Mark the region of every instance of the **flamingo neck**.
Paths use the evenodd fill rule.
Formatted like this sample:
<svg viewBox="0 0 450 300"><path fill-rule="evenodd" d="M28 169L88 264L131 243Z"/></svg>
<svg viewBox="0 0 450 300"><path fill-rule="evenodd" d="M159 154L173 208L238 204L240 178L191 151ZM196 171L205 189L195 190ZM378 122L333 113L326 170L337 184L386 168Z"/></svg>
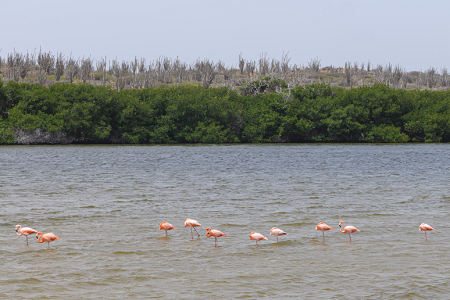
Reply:
<svg viewBox="0 0 450 300"><path fill-rule="evenodd" d="M342 226L340 224L340 232L345 233L345 231L341 230L345 228L344 227L345 223L343 221Z"/></svg>
<svg viewBox="0 0 450 300"><path fill-rule="evenodd" d="M42 232L38 232L37 235L38 237L38 241L39 243L43 243L43 233Z"/></svg>
<svg viewBox="0 0 450 300"><path fill-rule="evenodd" d="M23 226L19 225L16 227L16 234L20 236L22 235L21 231L22 227Z"/></svg>

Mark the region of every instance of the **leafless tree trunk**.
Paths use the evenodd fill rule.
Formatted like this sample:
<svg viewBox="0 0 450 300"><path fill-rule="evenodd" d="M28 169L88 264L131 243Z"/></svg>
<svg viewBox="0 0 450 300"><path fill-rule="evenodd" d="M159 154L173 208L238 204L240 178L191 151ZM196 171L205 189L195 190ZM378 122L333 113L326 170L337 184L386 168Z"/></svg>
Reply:
<svg viewBox="0 0 450 300"><path fill-rule="evenodd" d="M45 69L44 71L40 65L39 67L38 76L37 80L38 78L38 84L44 86L47 80Z"/></svg>
<svg viewBox="0 0 450 300"><path fill-rule="evenodd" d="M394 88L398 88L399 85L403 75L403 71L400 67L399 65L398 65L394 67L394 71L393 72L392 77Z"/></svg>
<svg viewBox="0 0 450 300"><path fill-rule="evenodd" d="M59 54L57 54L56 62L55 67L55 80L58 81L59 81L61 77L64 73L64 58L60 52Z"/></svg>
<svg viewBox="0 0 450 300"><path fill-rule="evenodd" d="M285 56L283 52L281 63L282 79L286 79L287 76L289 71L290 71L289 64L290 58L288 58L288 53L285 54Z"/></svg>
<svg viewBox="0 0 450 300"><path fill-rule="evenodd" d="M200 75L201 76L200 80L205 88L208 88L212 83L215 78L216 67L214 63L215 62L210 62L210 61L206 59L202 61L198 60L197 61L195 65L195 70L196 76Z"/></svg>
<svg viewBox="0 0 450 300"><path fill-rule="evenodd" d="M79 71L78 60L72 59L70 56L69 58L66 62L65 71L65 78L69 83L73 83L73 80L78 73Z"/></svg>
<svg viewBox="0 0 450 300"><path fill-rule="evenodd" d="M86 82L89 78L90 74L92 70L93 63L91 59L89 58L84 59L84 57L81 61L80 74L80 78L83 83L87 83Z"/></svg>
<svg viewBox="0 0 450 300"><path fill-rule="evenodd" d="M430 89L431 89L436 86L437 82L437 76L436 69L433 67L429 69L426 74L427 76L427 84Z"/></svg>
<svg viewBox="0 0 450 300"><path fill-rule="evenodd" d="M50 75L50 73L53 69L54 67L55 59L53 55L52 56L50 52L48 53L43 53L40 51L38 55L38 64L47 75Z"/></svg>
<svg viewBox="0 0 450 300"><path fill-rule="evenodd" d="M267 55L266 53L262 53L260 56L259 63L259 71L261 76L266 76L269 72L269 60L267 59Z"/></svg>
<svg viewBox="0 0 450 300"><path fill-rule="evenodd" d="M34 58L32 57L27 53L26 58L23 54L22 58L21 63L19 66L19 71L21 79L28 78L28 74L31 65L34 65Z"/></svg>
<svg viewBox="0 0 450 300"><path fill-rule="evenodd" d="M241 75L243 74L244 69L245 65L245 61L242 57L242 52L239 56L239 67Z"/></svg>
<svg viewBox="0 0 450 300"><path fill-rule="evenodd" d="M443 68L441 74L440 81L440 85L443 87L448 87L450 83L450 77L446 68Z"/></svg>
<svg viewBox="0 0 450 300"><path fill-rule="evenodd" d="M320 68L320 64L321 60L318 59L318 57L314 59L310 59L312 60L308 63L308 68L315 72L319 72Z"/></svg>
<svg viewBox="0 0 450 300"><path fill-rule="evenodd" d="M248 77L249 77L253 75L256 67L256 63L253 61L247 61L246 65L246 69L245 67Z"/></svg>
<svg viewBox="0 0 450 300"><path fill-rule="evenodd" d="M106 85L106 56L103 60L103 58L99 61L97 63L97 72L102 74L101 81L101 85L104 86Z"/></svg>
<svg viewBox="0 0 450 300"><path fill-rule="evenodd" d="M353 74L354 72L351 67L351 63L350 62L346 62L345 65L344 70L345 68L345 73L347 84L350 88L353 88L354 83Z"/></svg>

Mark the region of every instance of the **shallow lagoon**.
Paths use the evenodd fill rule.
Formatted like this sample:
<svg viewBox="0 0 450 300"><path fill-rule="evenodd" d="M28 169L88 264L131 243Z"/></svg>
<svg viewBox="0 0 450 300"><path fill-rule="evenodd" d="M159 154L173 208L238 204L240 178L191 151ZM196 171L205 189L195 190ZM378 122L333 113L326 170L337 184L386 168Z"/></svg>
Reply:
<svg viewBox="0 0 450 300"><path fill-rule="evenodd" d="M0 297L11 298L170 298L295 298L447 298L449 289L450 207L450 144L377 145L299 144L295 145L152 146L16 146L0 147L0 202L0 253L3 263L0 269ZM16 235L13 227L17 224L56 234L63 240L50 243L50 250L32 237L28 248L24 238ZM182 226L188 216L202 223L201 238L191 240L189 229ZM348 234L338 233L340 219L362 230L348 240ZM214 239L205 237L205 227L221 230L229 236L219 238L219 248L214 248ZM322 232L313 230L321 220L337 230L325 233L326 243L322 243ZM270 240L259 242L258 249L248 236L252 230L264 234ZM429 234L427 242L418 227L423 221L437 229ZM275 226L289 233L278 242L268 232ZM157 226L164 220L179 228L169 232L168 238Z"/></svg>

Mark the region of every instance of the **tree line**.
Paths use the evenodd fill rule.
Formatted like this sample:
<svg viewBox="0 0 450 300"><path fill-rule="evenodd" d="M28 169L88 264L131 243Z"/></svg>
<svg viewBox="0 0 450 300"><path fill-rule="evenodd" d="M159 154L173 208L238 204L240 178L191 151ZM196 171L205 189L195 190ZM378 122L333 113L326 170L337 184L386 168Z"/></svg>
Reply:
<svg viewBox="0 0 450 300"><path fill-rule="evenodd" d="M249 80L238 89L226 87L180 86L152 87L141 89L125 89L117 91L109 87L84 84L57 83L48 87L32 83L0 82L0 144L16 144L18 135L38 131L62 135L69 138L69 143L124 143L129 144L212 143L331 142L371 142L392 143L415 142L450 142L450 91L440 91L395 89L381 83L349 89L322 83L291 88L284 80L267 76Z"/></svg>
<svg viewBox="0 0 450 300"><path fill-rule="evenodd" d="M208 59L199 59L191 63L181 61L178 57L174 59L163 56L153 61L147 61L143 58L126 61L115 59L100 58L96 60L90 57L77 58L59 53L54 54L40 50L28 53L12 52L0 57L0 77L4 82L11 81L31 83L48 86L57 82L80 83L90 83L95 85L110 86L119 91L123 89L138 89L169 85L195 85L238 88L250 78L270 76L283 80L291 87L315 83L323 83L346 87L353 87L383 83L395 88L412 89L418 88L425 89L450 89L450 75L445 67L439 71L433 67L423 71L407 71L399 65L375 65L370 62L345 62L344 66L322 66L320 58L313 58L306 64L292 64L288 53L283 53L280 59L270 58L263 52L258 60L246 59L240 54L235 65L227 65L222 61L212 61Z"/></svg>

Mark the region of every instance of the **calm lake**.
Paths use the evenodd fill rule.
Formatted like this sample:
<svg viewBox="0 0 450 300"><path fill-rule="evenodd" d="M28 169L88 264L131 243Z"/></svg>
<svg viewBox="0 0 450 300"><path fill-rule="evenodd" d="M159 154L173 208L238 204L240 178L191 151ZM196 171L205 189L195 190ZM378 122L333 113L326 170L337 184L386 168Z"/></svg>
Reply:
<svg viewBox="0 0 450 300"><path fill-rule="evenodd" d="M339 144L298 144L294 145L120 146L0 146L0 298L132 299L161 298L166 299L273 298L337 299L354 298L381 299L445 299L450 295L450 144L369 145ZM16 235L14 228L16 224L55 234L62 240L40 244L32 234L27 248L25 237ZM197 229L202 237L191 239L189 228L184 228L185 218L195 219L203 225ZM214 238L206 238L206 226L222 231L229 236L219 238L219 248L214 248ZM360 229L349 242L348 234L340 233L338 224L341 220ZM321 221L337 229L325 232L325 244L315 227ZM274 226L287 232L278 242L268 232ZM177 227L166 235L157 228L163 220ZM256 243L248 238L252 231L259 232L270 240ZM426 235L418 230L421 223L427 223L436 229Z"/></svg>

